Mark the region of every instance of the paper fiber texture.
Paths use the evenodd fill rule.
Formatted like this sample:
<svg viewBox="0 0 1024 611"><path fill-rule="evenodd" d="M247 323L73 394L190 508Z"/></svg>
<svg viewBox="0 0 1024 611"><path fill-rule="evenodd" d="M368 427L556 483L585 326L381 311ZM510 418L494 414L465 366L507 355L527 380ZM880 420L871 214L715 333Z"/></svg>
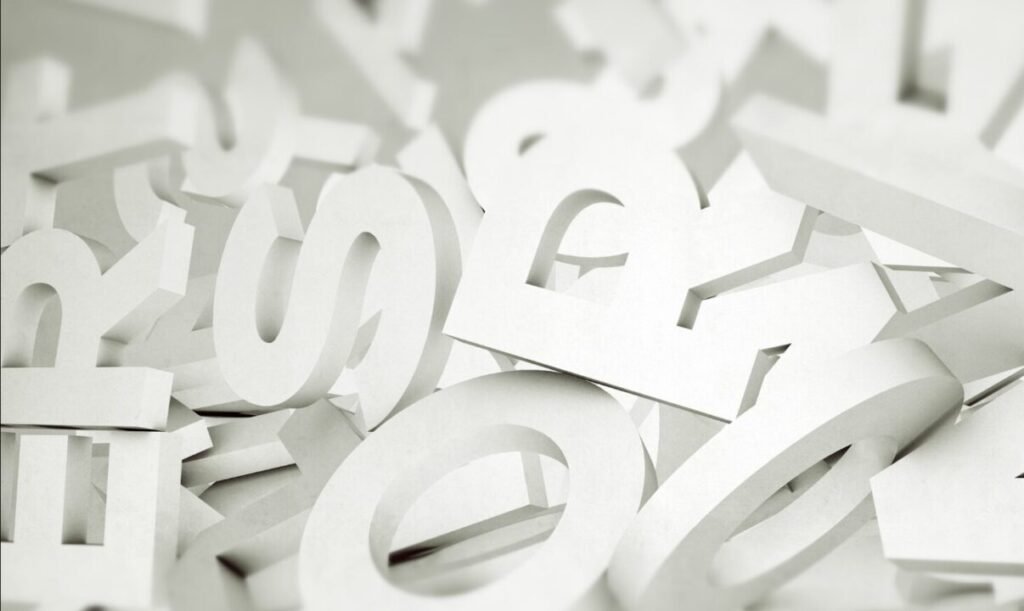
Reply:
<svg viewBox="0 0 1024 611"><path fill-rule="evenodd" d="M1024 3L1006 0L3 0L0 66L0 605L3 609L269 611L356 609L792 611L1017 610L1024 598Z"/></svg>

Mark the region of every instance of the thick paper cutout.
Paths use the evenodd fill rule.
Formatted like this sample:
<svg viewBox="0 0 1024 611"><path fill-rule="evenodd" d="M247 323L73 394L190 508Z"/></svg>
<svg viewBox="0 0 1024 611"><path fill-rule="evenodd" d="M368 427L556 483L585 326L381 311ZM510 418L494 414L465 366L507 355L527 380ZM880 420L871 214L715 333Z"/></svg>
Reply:
<svg viewBox="0 0 1024 611"><path fill-rule="evenodd" d="M525 608L563 608L578 601L600 576L615 542L655 481L640 440L626 414L611 397L589 384L560 374L537 372L511 372L482 377L449 388L421 400L370 436L331 478L311 514L303 539L299 560L301 592L307 608L330 608L343 599L356 606L477 609L509 604ZM561 521L541 549L509 576L472 591L442 598L428 597L404 591L386 579L389 544L401 518L419 494L440 476L474 457L510 450L529 450L554 456L569 465L573 482ZM600 439L600 453L593 450Z"/></svg>
<svg viewBox="0 0 1024 611"><path fill-rule="evenodd" d="M1024 401L1024 386L1018 383L1016 387L976 410L957 424L937 431L927 442L897 463L872 478L871 487L878 516L884 552L887 558L908 569L1020 577L1024 571L1024 500L1024 450L1020 447L1024 434L1024 421L1020 411Z"/></svg>
<svg viewBox="0 0 1024 611"><path fill-rule="evenodd" d="M246 590L242 575L259 573L297 553L308 513L324 484L342 461L360 442L360 438L346 417L326 401L296 411L280 432L281 439L301 471L301 476L266 496L256 500L236 513L198 534L169 575L172 607L176 609L237 609L239 604L252 605L251 594ZM291 583L296 583L297 576L294 572L290 574Z"/></svg>
<svg viewBox="0 0 1024 611"><path fill-rule="evenodd" d="M93 442L109 443L109 469L105 508L105 530L102 544L62 543L59 519L69 498L53 494L74 476L58 468L74 445L92 446L87 438L47 433L25 433L20 436L17 462L18 484L13 506L15 525L12 540L0 543L3 600L85 606L91 603L123 607L147 607L162 602L166 596L166 578L177 548L179 450L172 434L115 431L98 433Z"/></svg>
<svg viewBox="0 0 1024 611"><path fill-rule="evenodd" d="M86 108L66 111L70 76L66 67L54 60L41 59L27 62L12 70L7 87L11 97L5 100L3 138L2 246L7 247L24 233L53 226L57 184L127 163L150 159L185 149L194 143L199 106L192 79L180 74L166 76L140 91Z"/></svg>
<svg viewBox="0 0 1024 611"><path fill-rule="evenodd" d="M2 422L6 425L33 425L140 428L162 430L166 424L171 374L146 367L121 367L125 345L145 332L184 294L193 229L179 221L167 221L102 275L88 247L81 239L63 230L35 231L9 247L2 257L2 390ZM53 367L31 367L35 336L41 311L52 297L61 300L61 324Z"/></svg>
<svg viewBox="0 0 1024 611"><path fill-rule="evenodd" d="M344 176L337 175L325 187L309 230L303 230L294 201L286 190L265 186L241 210L229 238L218 275L213 318L214 339L221 371L232 390L255 410L300 407L327 395L341 374L356 343L371 268L379 268L381 319L372 343L356 369L360 395L359 413L367 428L376 427L393 411L434 390L450 343L440 332L458 271L458 243L448 211L430 189L383 167L372 166Z"/></svg>
<svg viewBox="0 0 1024 611"><path fill-rule="evenodd" d="M723 350L718 335L700 333L700 307L711 307L711 297L794 263L813 224L814 214L792 200L764 197L759 206L714 206L702 212L698 195L684 168L670 153L651 150L641 157L623 157L606 134L598 142L552 136L539 143L504 196L506 202L486 214L445 329L452 337L630 392L730 421L742 410L747 378L760 351L788 344L788 340L763 345L752 339L744 350ZM610 196L621 202L626 212L622 229L631 247L614 297L608 306L543 290L560 236L577 212ZM744 376L742 384L727 387L711 382L726 374ZM870 269L864 281L878 282ZM728 240L732 248L718 250Z"/></svg>
<svg viewBox="0 0 1024 611"><path fill-rule="evenodd" d="M960 404L963 390L938 359L922 343L912 340L892 340L857 349L825 363L813 363L765 389L758 404L705 444L659 488L624 535L609 566L609 582L619 601L629 608L671 608L682 600L700 609L741 608L792 577L832 549L871 516L867 478L879 470L937 419ZM783 511L737 536L734 531L765 499L813 463L848 446L845 456L819 481Z"/></svg>
<svg viewBox="0 0 1024 611"><path fill-rule="evenodd" d="M1024 181L1011 179L997 160L978 158L969 173L959 170L948 149L944 152L936 141L937 149L929 155L902 141L902 135L880 122L841 125L830 123L812 114L768 98L753 99L733 121L750 154L774 189L843 219L872 230L1012 288L1024 288L1024 267L1018 263L1024 244Z"/></svg>

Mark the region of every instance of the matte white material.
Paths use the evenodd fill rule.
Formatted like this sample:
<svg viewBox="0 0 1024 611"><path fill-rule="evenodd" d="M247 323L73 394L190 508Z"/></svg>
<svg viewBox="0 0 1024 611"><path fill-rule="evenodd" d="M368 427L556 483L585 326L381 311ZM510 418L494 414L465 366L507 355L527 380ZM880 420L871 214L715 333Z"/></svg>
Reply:
<svg viewBox="0 0 1024 611"><path fill-rule="evenodd" d="M147 368L108 367L122 364L124 344L138 337L184 293L193 229L179 221L166 222L102 275L91 252L82 240L63 230L38 231L26 236L7 249L2 256L2 366L2 422L7 425L104 426L163 430L166 423L171 374ZM41 312L52 297L61 300L61 323L54 362L48 367L37 366L33 355Z"/></svg>
<svg viewBox="0 0 1024 611"><path fill-rule="evenodd" d="M279 188L264 187L243 208L230 235L218 276L214 310L214 339L221 371L233 391L256 408L300 407L327 394L338 379L354 347L370 270L386 270L383 308L374 340L356 369L360 395L359 413L367 428L377 427L395 407L402 407L434 389L450 344L439 332L458 273L458 245L450 215L432 190L383 167L372 166L344 176L335 176L324 188L314 219L305 233L291 194Z"/></svg>
<svg viewBox="0 0 1024 611"><path fill-rule="evenodd" d="M879 124L835 125L807 112L767 98L758 98L750 102L733 121L746 147L773 188L838 217L857 224L1013 288L1024 288L1024 266L1019 264L1024 245L1024 186L999 177L1003 171L995 158L969 173L959 171L952 158L945 159L941 149L929 156L901 142L902 133L878 130Z"/></svg>
<svg viewBox="0 0 1024 611"><path fill-rule="evenodd" d="M182 75L168 75L139 91L85 108L67 111L70 73L61 63L44 59L26 62L11 70L6 90L12 92L4 103L2 153L2 246L7 247L20 236L34 230L52 227L57 184L106 169L179 151L194 144L198 107L190 79Z"/></svg>
<svg viewBox="0 0 1024 611"><path fill-rule="evenodd" d="M767 324L751 324L758 336L767 335L771 344L732 328L703 333L701 308L715 310L718 299L700 301L792 264L806 242L815 214L793 201L760 193L753 200L701 210L698 195L683 166L669 154L644 148L645 155L624 157L604 136L599 143L551 136L539 143L504 197L509 203L487 212L444 331L453 337L633 393L731 421L741 410L749 379L761 350L779 348L797 339L801 328L811 333L833 314L830 307L791 312L783 319L767 314ZM608 306L542 289L557 245L578 210L614 196L624 207L623 229L631 249ZM841 350L870 341L895 311L876 273L868 267L860 273L854 291L873 295L863 301L884 317L860 321L874 330ZM846 333L856 331L841 315L831 320ZM859 308L860 299L848 303Z"/></svg>
<svg viewBox="0 0 1024 611"><path fill-rule="evenodd" d="M643 447L627 415L611 397L589 384L562 374L535 372L509 372L475 379L429 396L408 409L368 438L332 477L309 517L299 557L300 583L304 604L311 609L333 608L339 599L358 607L481 609L507 605L523 608L563 608L577 601L600 576L616 541L654 482ZM412 594L389 582L386 576L389 544L403 515L423 490L441 476L469 459L503 451L528 449L552 456L570 466L572 480L565 514L545 544L511 575L472 591L440 598Z"/></svg>
<svg viewBox="0 0 1024 611"><path fill-rule="evenodd" d="M179 450L174 436L160 433L113 432L105 434L104 442L109 444L109 468L105 507L105 531L102 545L62 543L51 507L61 512L62 499L53 493L63 485L53 466L66 458L68 454L49 448L55 440L53 435L25 435L20 438L19 478L14 509L15 525L13 540L0 542L0 577L5 601L29 601L82 606L93 604L127 607L144 607L160 603L166 596L166 577L177 547ZM59 535L40 538L27 534L37 526ZM70 443L73 438L57 436Z"/></svg>
<svg viewBox="0 0 1024 611"><path fill-rule="evenodd" d="M1019 385L965 417L960 423L939 430L911 454L872 478L871 483L885 555L891 560L910 569L1024 577L1024 480L1020 477L1024 471L1024 418L1021 411L1024 406L1024 386Z"/></svg>
<svg viewBox="0 0 1024 611"><path fill-rule="evenodd" d="M315 0L314 8L319 19L333 40L354 63L382 99L403 124L411 128L424 127L428 122L433 109L436 92L435 85L418 77L407 65L395 49L393 36L382 34L358 7L342 0Z"/></svg>
<svg viewBox="0 0 1024 611"><path fill-rule="evenodd" d="M960 404L963 390L938 359L922 344L912 340L893 340L857 349L833 360L812 364L765 390L758 404L704 445L662 485L629 526L609 566L609 582L619 601L629 608L673 608L681 599L699 609L737 609L781 584L826 554L870 517L868 477L879 470L938 418ZM781 513L738 535L733 532L761 502L814 462L848 446L845 456L814 486Z"/></svg>

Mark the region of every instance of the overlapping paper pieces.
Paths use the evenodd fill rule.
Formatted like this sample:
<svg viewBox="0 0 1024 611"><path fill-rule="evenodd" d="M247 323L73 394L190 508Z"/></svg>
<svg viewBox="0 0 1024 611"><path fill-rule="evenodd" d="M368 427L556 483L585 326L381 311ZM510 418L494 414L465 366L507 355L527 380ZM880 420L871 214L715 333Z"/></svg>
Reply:
<svg viewBox="0 0 1024 611"><path fill-rule="evenodd" d="M5 606L213 609L457 608L638 609L1010 609L1024 601L1024 41L1022 6L1014 1L818 0L467 2L313 0L305 7L243 2L76 0L5 5L2 239L2 599ZM149 46L154 36L166 43L161 54L105 66L128 43Z"/></svg>

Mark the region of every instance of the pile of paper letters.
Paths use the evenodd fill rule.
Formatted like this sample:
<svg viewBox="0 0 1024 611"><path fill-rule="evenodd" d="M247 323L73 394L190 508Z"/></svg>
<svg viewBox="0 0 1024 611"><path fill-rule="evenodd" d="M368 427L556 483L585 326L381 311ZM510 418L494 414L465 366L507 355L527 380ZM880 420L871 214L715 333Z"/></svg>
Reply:
<svg viewBox="0 0 1024 611"><path fill-rule="evenodd" d="M2 609L320 610L339 609L534 610L1015 610L1024 605L1024 4L1011 0L4 0L2 7Z"/></svg>

